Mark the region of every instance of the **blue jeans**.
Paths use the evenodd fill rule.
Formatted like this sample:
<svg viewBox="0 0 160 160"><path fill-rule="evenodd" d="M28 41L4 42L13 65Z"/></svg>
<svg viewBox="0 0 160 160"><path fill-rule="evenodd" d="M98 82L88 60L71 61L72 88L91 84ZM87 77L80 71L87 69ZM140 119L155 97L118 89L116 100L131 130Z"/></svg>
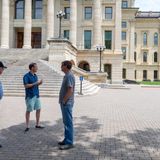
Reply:
<svg viewBox="0 0 160 160"><path fill-rule="evenodd" d="M73 121L72 112L73 104L60 104L61 106L62 115L63 119L64 129L64 138L65 136L64 140L64 143L67 144L73 144Z"/></svg>

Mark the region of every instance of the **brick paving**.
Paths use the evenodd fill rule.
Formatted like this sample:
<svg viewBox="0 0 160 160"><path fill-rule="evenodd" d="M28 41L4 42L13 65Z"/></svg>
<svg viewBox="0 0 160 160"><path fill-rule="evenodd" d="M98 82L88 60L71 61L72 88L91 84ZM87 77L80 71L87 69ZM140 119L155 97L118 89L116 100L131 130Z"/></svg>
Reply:
<svg viewBox="0 0 160 160"><path fill-rule="evenodd" d="M101 89L99 93L93 96L81 97L76 97L76 101L74 111L75 137L75 148L67 151L62 151L58 150L57 143L58 140L62 140L63 136L63 126L61 118L61 114L57 98L42 98L43 109L41 117L42 124L45 126L45 130L37 130L34 128L35 122L35 113L32 113L31 118L31 130L26 134L22 133L25 128L24 119L25 106L23 97L4 97L0 104L0 143L4 146L0 150L0 160L160 160L160 88L141 88L138 86L130 86L130 89Z"/></svg>

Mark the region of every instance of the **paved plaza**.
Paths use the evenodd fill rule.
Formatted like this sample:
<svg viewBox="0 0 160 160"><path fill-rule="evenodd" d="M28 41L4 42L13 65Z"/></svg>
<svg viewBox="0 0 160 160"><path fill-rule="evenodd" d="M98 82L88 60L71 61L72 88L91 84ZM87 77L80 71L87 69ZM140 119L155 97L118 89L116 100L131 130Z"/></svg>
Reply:
<svg viewBox="0 0 160 160"><path fill-rule="evenodd" d="M25 105L23 97L4 97L0 104L0 143L4 146L0 150L0 160L159 160L160 158L160 88L142 88L139 86L129 86L129 89L109 89L105 88L100 90L100 92L96 95L84 97L76 97L76 101L74 109L75 139L75 148L65 151L58 150L57 141L62 140L63 136L63 127L60 109L58 103L58 98L42 98L43 109L41 117L42 123L46 128L43 130L37 130L34 128L35 124L35 113L32 113L31 118L31 128L28 133L24 134L25 125L24 121Z"/></svg>

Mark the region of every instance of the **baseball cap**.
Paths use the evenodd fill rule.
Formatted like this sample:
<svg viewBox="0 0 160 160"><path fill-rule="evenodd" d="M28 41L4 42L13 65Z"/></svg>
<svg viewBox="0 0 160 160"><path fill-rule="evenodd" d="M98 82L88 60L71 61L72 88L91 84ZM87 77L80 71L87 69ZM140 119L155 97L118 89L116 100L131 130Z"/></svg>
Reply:
<svg viewBox="0 0 160 160"><path fill-rule="evenodd" d="M0 60L0 67L3 68L8 68L5 66L4 65Z"/></svg>

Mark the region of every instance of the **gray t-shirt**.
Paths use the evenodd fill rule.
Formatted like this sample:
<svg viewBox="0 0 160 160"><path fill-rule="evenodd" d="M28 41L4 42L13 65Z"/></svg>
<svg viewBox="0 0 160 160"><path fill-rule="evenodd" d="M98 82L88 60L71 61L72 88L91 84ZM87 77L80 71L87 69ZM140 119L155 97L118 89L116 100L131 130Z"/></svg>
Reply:
<svg viewBox="0 0 160 160"><path fill-rule="evenodd" d="M74 98L75 84L75 79L74 75L70 72L66 73L68 74L64 74L66 75L64 76L60 91L59 96L59 103L62 104L63 103L63 99L67 92L68 87L73 87L73 93L71 97L67 100L66 104L73 104L74 102Z"/></svg>

